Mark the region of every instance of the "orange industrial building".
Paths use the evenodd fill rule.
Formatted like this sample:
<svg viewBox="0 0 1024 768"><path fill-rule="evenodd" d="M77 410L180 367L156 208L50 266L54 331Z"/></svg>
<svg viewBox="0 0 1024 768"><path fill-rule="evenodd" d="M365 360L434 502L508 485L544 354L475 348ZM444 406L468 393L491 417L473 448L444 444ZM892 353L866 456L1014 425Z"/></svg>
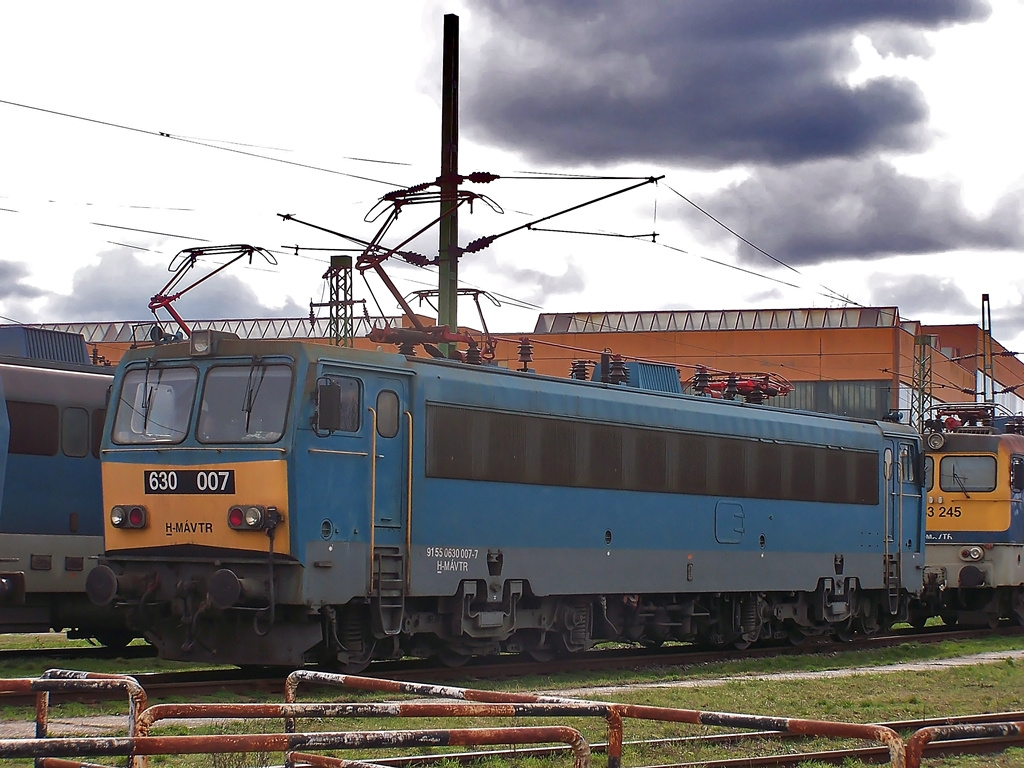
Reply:
<svg viewBox="0 0 1024 768"><path fill-rule="evenodd" d="M1015 414L1024 411L1024 400L1015 393L1024 383L1024 365L994 339L989 346L991 354L985 356L986 334L977 324L929 326L900 318L898 307L859 307L826 309L698 310L540 314L531 333L497 335L494 363L508 368L529 368L543 374L568 377L573 360L597 361L604 350L625 358L665 362L677 367L685 383L699 366L724 374L774 374L790 381L794 388L788 397L769 399L771 404L878 419L893 411L901 411L904 421L916 420L929 403L974 401L989 381L989 394ZM50 329L80 332L97 354L115 363L128 347L149 343L153 321L112 323L46 324ZM195 321L193 327L232 331L241 337L298 338L330 343L322 320L317 328L306 319ZM365 320L355 321L354 345L364 349L378 346L364 337L370 328ZM381 318L373 325L402 326L400 318Z"/></svg>

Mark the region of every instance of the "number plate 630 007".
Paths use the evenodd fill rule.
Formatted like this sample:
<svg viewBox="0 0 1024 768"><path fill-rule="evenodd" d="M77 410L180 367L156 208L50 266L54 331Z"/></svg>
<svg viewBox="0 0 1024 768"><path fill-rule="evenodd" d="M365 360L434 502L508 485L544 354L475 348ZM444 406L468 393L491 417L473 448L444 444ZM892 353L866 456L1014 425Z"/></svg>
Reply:
<svg viewBox="0 0 1024 768"><path fill-rule="evenodd" d="M233 469L209 470L179 469L175 470L144 470L145 494L235 494L235 478Z"/></svg>

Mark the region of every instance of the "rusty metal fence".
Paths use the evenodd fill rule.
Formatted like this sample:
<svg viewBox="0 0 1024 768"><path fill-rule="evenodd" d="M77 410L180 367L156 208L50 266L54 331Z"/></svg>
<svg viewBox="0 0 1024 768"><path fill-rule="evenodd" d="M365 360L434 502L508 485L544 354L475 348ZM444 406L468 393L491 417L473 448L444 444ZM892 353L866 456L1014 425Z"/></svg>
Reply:
<svg viewBox="0 0 1024 768"><path fill-rule="evenodd" d="M883 746L893 768L919 768L925 748L931 743L999 738L1005 743L1024 743L1024 722L948 725L919 729L905 742L895 730L885 726L599 702L553 696L461 688L303 670L293 672L286 680L283 703L147 704L146 692L133 677L52 669L38 678L0 680L0 693L35 694L35 735L31 738L0 738L0 759L33 758L37 768L102 768L81 758L124 757L127 768L141 768L149 755L249 753L283 753L286 766L377 766L381 764L321 754L326 751L415 748L425 747L560 744L566 748L575 768L590 768L592 747L578 730L564 725L364 731L296 731L300 718L441 718L453 721L460 718L601 718L607 726L607 768L622 768L625 722L635 720L736 728L813 737L856 739ZM126 735L95 737L55 737L49 735L49 694L55 691L79 691L122 690L127 698ZM213 724L230 717L248 720L278 719L284 722L282 733L218 734L183 736L153 736L150 731L158 722L174 718L208 720ZM378 694L415 696L428 701L401 701L350 703L297 701L298 689L301 685L334 686Z"/></svg>

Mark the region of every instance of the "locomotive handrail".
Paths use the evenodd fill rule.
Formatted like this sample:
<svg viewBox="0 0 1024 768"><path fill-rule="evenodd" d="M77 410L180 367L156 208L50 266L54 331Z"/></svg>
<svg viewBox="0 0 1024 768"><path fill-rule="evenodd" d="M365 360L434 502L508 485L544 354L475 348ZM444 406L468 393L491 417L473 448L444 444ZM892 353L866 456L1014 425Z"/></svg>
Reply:
<svg viewBox="0 0 1024 768"><path fill-rule="evenodd" d="M376 508L376 480L377 458L376 438L377 434L377 413L373 407L368 407L371 417L370 484L370 509L369 542L368 571L367 594L372 596L373 590L373 577L375 544Z"/></svg>
<svg viewBox="0 0 1024 768"><path fill-rule="evenodd" d="M411 550L412 496L413 472L412 468L413 456L413 418L411 412L407 410L405 412L408 422L407 457L406 504L405 559L405 588L407 595L411 589Z"/></svg>
<svg viewBox="0 0 1024 768"><path fill-rule="evenodd" d="M211 445L203 446L176 446L142 445L142 449L159 453L170 452L178 452L199 451L208 453L211 449ZM288 450L282 447L275 447L255 446L238 443L227 444L228 450L250 452L271 452L285 454ZM118 448L102 448L100 454L123 453L133 453L140 450L140 445L130 447ZM224 450L224 443L213 447L219 450Z"/></svg>
<svg viewBox="0 0 1024 768"><path fill-rule="evenodd" d="M365 451L349 451L330 449L309 448L308 453L340 455L347 455L361 457L366 457L370 454Z"/></svg>

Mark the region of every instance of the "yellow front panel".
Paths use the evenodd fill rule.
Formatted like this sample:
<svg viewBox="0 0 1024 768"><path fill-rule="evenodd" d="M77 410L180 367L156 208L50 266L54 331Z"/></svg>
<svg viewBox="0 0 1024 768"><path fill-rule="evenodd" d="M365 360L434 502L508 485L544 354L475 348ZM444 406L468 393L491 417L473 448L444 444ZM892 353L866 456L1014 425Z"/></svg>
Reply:
<svg viewBox="0 0 1024 768"><path fill-rule="evenodd" d="M1011 454L1010 447L1002 440L995 455L985 452L958 451L929 454L933 457L935 469L932 488L927 491L926 530L930 532L999 532L1007 530L1010 525L1010 510L1009 463ZM996 488L991 491L943 491L939 485L939 466L943 457L960 456L993 456L996 462Z"/></svg>
<svg viewBox="0 0 1024 768"><path fill-rule="evenodd" d="M1000 498L1003 494L998 490L989 494L970 492L967 499L963 493L933 493L928 496L926 527L927 531L994 532L1005 531L1010 525L1010 506L1008 498Z"/></svg>
<svg viewBox="0 0 1024 768"><path fill-rule="evenodd" d="M227 525L228 509L234 505L258 505L277 508L283 518L275 530L274 553L289 554L287 464L282 460L188 466L151 464L102 463L102 474L105 515L105 544L107 551L189 544L264 552L268 551L268 537L264 531L234 531ZM109 521L109 511L115 505L144 505L148 514L148 525L141 529L114 528ZM234 493L220 493L208 491L228 471L233 472ZM203 488L205 492L179 492L191 483ZM199 483L194 483L195 473L203 473Z"/></svg>

